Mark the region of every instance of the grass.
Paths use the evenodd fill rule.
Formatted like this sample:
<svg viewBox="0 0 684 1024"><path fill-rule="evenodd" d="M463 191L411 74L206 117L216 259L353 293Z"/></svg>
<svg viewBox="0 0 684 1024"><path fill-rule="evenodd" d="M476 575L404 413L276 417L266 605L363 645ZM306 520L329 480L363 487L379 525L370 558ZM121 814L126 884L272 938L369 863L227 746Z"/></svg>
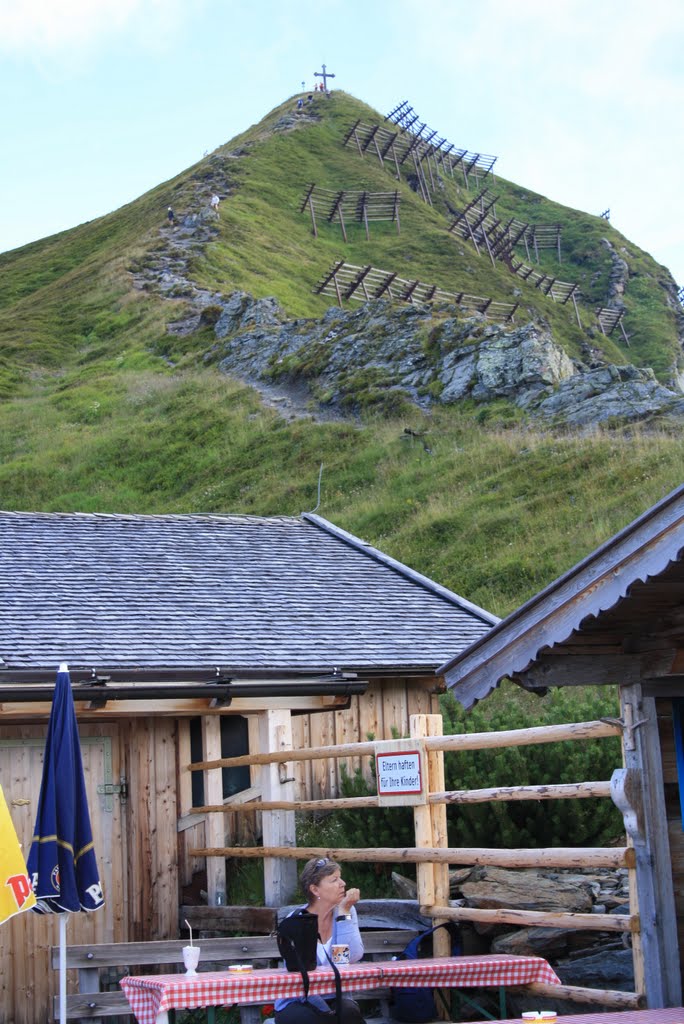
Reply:
<svg viewBox="0 0 684 1024"><path fill-rule="evenodd" d="M287 422L261 404L256 393L211 371L159 372L140 365L129 366L123 353L105 373L89 364L44 385L44 393L4 402L0 438L0 491L4 508L51 511L255 513L296 515L315 506L318 470L324 464L320 513L499 615L511 610L681 482L684 441L679 434L634 431L555 436L503 421L477 426L471 410L439 411L429 419L417 413L400 420L371 417L363 423ZM429 430L430 456L403 429Z"/></svg>

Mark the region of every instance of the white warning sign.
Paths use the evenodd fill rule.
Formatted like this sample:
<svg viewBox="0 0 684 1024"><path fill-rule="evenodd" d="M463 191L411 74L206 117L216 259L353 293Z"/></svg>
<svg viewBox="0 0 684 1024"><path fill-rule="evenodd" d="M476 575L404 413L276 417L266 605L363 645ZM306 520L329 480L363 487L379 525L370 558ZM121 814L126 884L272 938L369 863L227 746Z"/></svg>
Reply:
<svg viewBox="0 0 684 1024"><path fill-rule="evenodd" d="M418 795L422 793L423 786L421 757L420 750L393 751L376 754L376 777L378 796Z"/></svg>

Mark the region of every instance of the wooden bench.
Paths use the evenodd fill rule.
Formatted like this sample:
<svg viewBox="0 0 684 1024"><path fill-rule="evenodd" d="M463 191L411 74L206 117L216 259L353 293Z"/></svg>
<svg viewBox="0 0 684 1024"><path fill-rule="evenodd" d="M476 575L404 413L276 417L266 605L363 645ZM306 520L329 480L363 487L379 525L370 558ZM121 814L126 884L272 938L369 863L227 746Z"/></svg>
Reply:
<svg viewBox="0 0 684 1024"><path fill-rule="evenodd" d="M124 994L118 987L113 991L101 991L101 971L114 968L119 977L131 973L147 973L144 969L166 967L169 973L182 973L183 969L182 949L188 940L114 943L85 946L71 946L67 948L67 969L78 971L78 993L67 995L67 1020L85 1020L130 1015L129 1005ZM220 970L236 963L251 962L258 967L276 966L279 956L275 935L196 939L201 948L200 968L214 965ZM387 959L404 948L420 931L401 928L386 930L362 930L366 956ZM241 1007L241 1018L245 1024L262 1019L258 1007ZM59 948L51 947L51 962L54 970L59 970ZM383 992L363 993L363 998L380 998L388 993ZM59 998L54 998L53 1019L59 1018Z"/></svg>

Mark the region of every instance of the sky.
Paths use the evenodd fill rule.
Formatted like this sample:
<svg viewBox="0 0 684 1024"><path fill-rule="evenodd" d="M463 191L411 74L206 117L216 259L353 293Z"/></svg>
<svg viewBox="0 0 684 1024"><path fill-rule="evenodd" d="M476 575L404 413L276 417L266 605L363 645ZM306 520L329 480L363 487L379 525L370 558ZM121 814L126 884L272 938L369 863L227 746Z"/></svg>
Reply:
<svg viewBox="0 0 684 1024"><path fill-rule="evenodd" d="M0 0L0 253L107 213L171 178L260 119L289 96L310 88L323 64L336 75L332 83L385 113L406 99L423 120L457 147L497 155L495 172L566 205L598 215L609 209L612 225L670 269L678 285L684 285L684 231L682 209L684 174L684 3L680 0L316 0Z"/></svg>

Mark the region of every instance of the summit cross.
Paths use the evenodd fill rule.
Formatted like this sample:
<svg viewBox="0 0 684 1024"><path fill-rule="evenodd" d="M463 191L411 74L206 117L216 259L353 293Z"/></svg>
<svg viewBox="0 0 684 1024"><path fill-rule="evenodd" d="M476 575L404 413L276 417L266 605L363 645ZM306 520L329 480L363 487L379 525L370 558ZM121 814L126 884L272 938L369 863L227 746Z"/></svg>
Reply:
<svg viewBox="0 0 684 1024"><path fill-rule="evenodd" d="M324 65L323 63L321 72L314 72L314 77L323 77L323 84L325 92L328 92L327 79L336 77L334 73L327 72L325 63Z"/></svg>

